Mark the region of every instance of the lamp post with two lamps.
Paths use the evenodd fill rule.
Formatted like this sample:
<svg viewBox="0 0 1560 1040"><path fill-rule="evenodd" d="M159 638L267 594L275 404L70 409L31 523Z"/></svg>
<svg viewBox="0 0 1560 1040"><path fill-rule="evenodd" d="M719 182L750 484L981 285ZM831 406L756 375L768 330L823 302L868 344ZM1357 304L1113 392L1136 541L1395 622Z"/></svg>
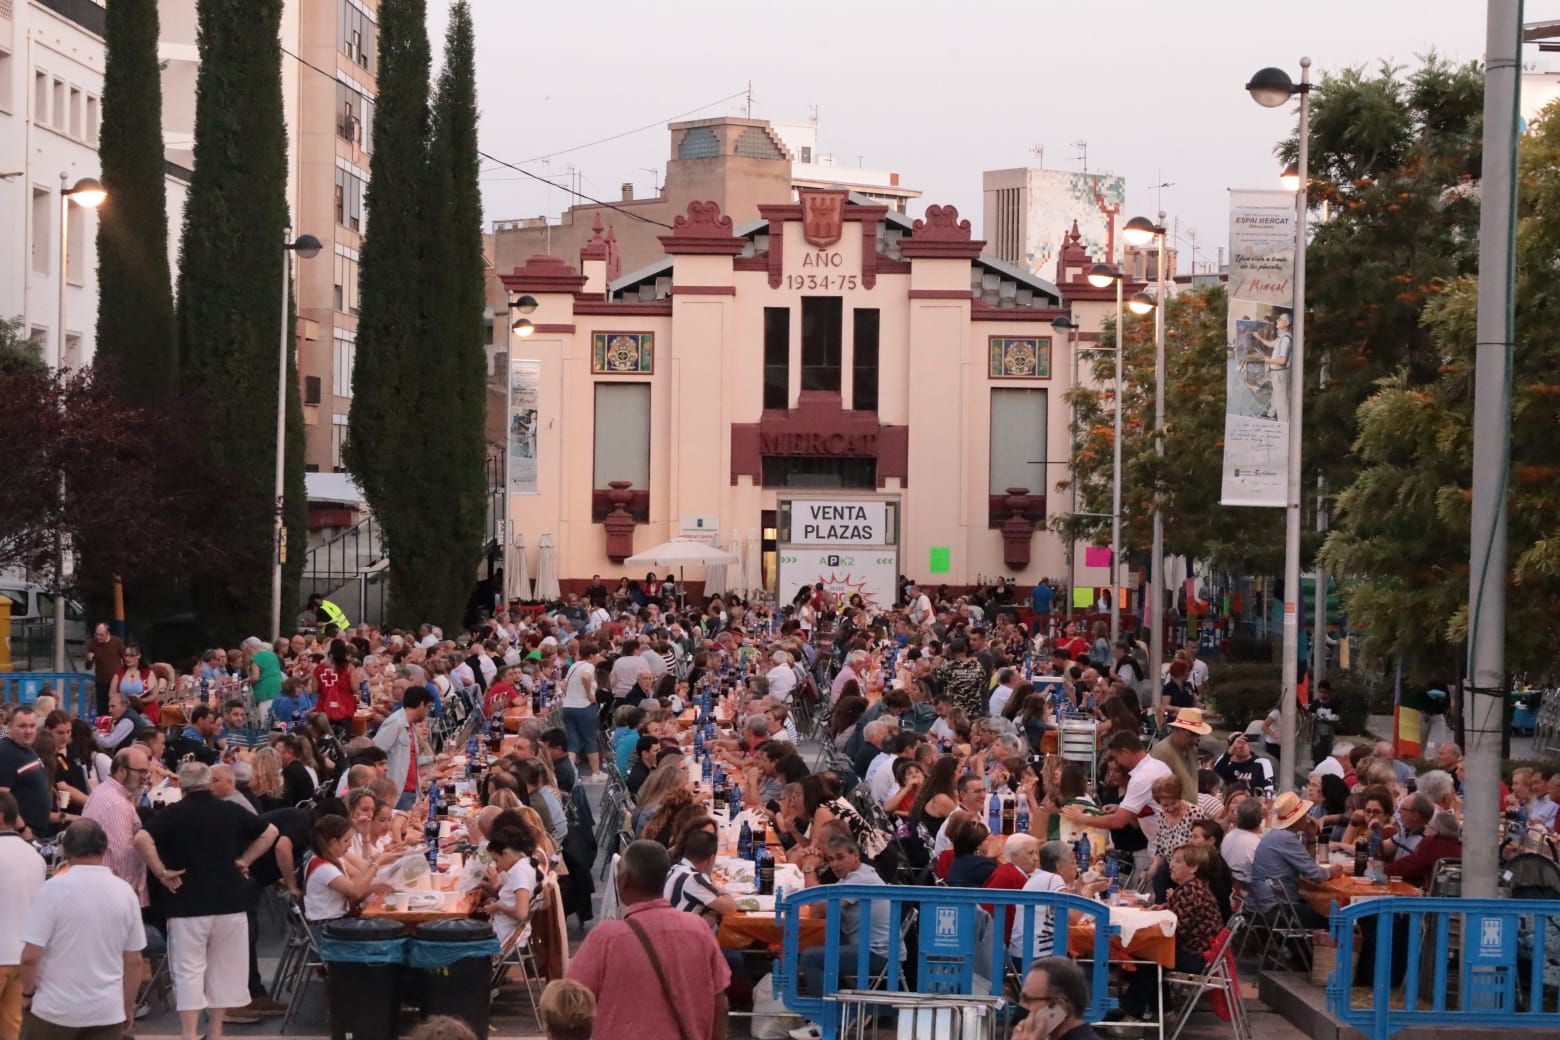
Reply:
<svg viewBox="0 0 1560 1040"><path fill-rule="evenodd" d="M100 181L90 177L81 178L69 186L69 174L63 171L60 175L60 220L57 324L54 337L54 368L58 373L66 367L67 284L69 255L69 206L73 203L86 209L96 209L108 196ZM65 585L67 565L66 543L62 531L56 531L55 539L56 565L56 593L54 598L53 667L56 673L66 672L66 608ZM63 507L66 488L63 472L59 477L58 491Z"/></svg>
<svg viewBox="0 0 1560 1040"><path fill-rule="evenodd" d="M511 448L508 440L513 436L513 367L511 359L506 365L504 376L506 397L505 440L503 451L503 471L504 489L501 497L503 518L502 529L502 546L504 577L503 601L506 610L511 599L509 584L516 573L511 556L514 549L515 535L510 529ZM535 333L535 326L528 316L537 310L538 302L534 296L526 294L508 302L508 309L521 315L511 325L512 335L526 339Z"/></svg>
<svg viewBox="0 0 1560 1040"><path fill-rule="evenodd" d="M1296 220L1291 339L1288 367L1288 407L1284 592L1282 623L1282 677L1281 682L1279 792L1293 791L1298 752L1295 746L1297 703L1299 632L1301 509L1301 470L1305 308L1305 279L1308 197L1310 58L1301 57L1301 82L1295 83L1286 71L1272 66L1258 70L1245 87L1257 104L1274 109L1299 96L1298 150L1292 173L1286 169L1283 181L1295 191Z"/></svg>
<svg viewBox="0 0 1560 1040"><path fill-rule="evenodd" d="M1157 239L1157 290L1155 298L1139 291L1128 304L1133 313L1144 315L1151 310L1155 313L1154 439L1156 455L1161 458L1165 455L1164 434L1164 388L1166 380L1166 307L1168 294L1167 281L1167 230L1162 211L1157 222L1139 216L1131 218L1123 228L1123 238L1129 244L1142 247ZM1162 700L1158 693L1164 654L1165 606L1162 491L1156 479L1153 502L1148 616L1150 632L1149 672L1156 722L1163 723Z"/></svg>
<svg viewBox="0 0 1560 1040"><path fill-rule="evenodd" d="M281 308L278 365L278 384L275 441L274 498L271 592L271 639L273 643L281 637L282 574L286 551L286 530L284 517L285 484L286 419L289 363L292 355L293 330L290 326L290 267L288 253L295 252L303 259L311 259L320 253L323 244L314 236L305 233L289 241L284 230L281 278Z"/></svg>

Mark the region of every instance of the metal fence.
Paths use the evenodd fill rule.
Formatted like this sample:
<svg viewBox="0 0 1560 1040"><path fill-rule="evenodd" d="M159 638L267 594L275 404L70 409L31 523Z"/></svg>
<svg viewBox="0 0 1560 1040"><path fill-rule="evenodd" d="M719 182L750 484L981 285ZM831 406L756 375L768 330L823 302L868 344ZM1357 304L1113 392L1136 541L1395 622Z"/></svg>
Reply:
<svg viewBox="0 0 1560 1040"><path fill-rule="evenodd" d="M1327 984L1328 1007L1333 1015L1376 1040L1387 1040L1400 1030L1418 1027L1501 1026L1522 1029L1560 1030L1560 901L1541 899L1481 899L1384 897L1354 903L1331 914L1331 931L1337 946L1337 962Z"/></svg>
<svg viewBox="0 0 1560 1040"><path fill-rule="evenodd" d="M1008 978L1023 978L1034 958L1036 932L1052 925L1054 954L1068 956L1069 916L1075 913L1094 925L1091 951L1077 960L1092 960L1090 1004L1085 1017L1097 1022L1116 1004L1107 991L1110 941L1120 930L1111 924L1107 905L1070 894L1013 890L847 884L832 884L785 894L776 900L776 916L784 931L782 954L774 980L787 1008L820 1024L825 1038L837 1038L842 1024L842 1003L827 997L845 989L980 997L1001 996ZM842 948L842 928L847 912L859 915L861 936L869 935L871 914L886 904L889 925L887 951L873 952L868 941ZM802 950L802 920L821 916L825 925L822 945ZM1003 924L1010 916L1020 956L1009 955ZM814 975L815 991L803 992L804 976Z"/></svg>
<svg viewBox="0 0 1560 1040"><path fill-rule="evenodd" d="M95 676L89 673L7 672L0 674L0 702L20 704L34 702L41 693L50 692L55 698L57 707L70 711L77 717L90 720L97 715Z"/></svg>

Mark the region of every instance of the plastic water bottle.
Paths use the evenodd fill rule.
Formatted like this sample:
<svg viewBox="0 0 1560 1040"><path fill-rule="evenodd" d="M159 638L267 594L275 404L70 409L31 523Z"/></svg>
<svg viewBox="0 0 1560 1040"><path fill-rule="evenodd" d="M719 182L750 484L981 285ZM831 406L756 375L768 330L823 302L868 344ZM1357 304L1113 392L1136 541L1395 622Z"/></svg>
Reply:
<svg viewBox="0 0 1560 1040"><path fill-rule="evenodd" d="M472 779L475 773L478 755L478 742L476 737L473 733L468 739L466 747L466 764L465 773L468 780Z"/></svg>
<svg viewBox="0 0 1560 1040"><path fill-rule="evenodd" d="M729 795L729 816L734 819L740 811L741 807L741 790L739 785L734 784L730 786Z"/></svg>
<svg viewBox="0 0 1560 1040"><path fill-rule="evenodd" d="M369 682L365 679L360 681L359 690L360 701L366 706L370 703Z"/></svg>
<svg viewBox="0 0 1560 1040"><path fill-rule="evenodd" d="M439 820L438 818L438 786L436 782L430 785L428 800L428 813L425 825L425 840L428 846L427 853L430 871L436 874L438 867Z"/></svg>
<svg viewBox="0 0 1560 1040"><path fill-rule="evenodd" d="M1119 892L1119 866L1115 854L1108 854L1105 858L1105 874L1109 883L1107 889L1107 897L1114 898Z"/></svg>
<svg viewBox="0 0 1560 1040"><path fill-rule="evenodd" d="M713 759L707 754L703 755L702 772L702 779L705 784L709 784L712 780L713 768Z"/></svg>
<svg viewBox="0 0 1560 1040"><path fill-rule="evenodd" d="M1092 852L1089 841L1086 835L1080 834L1077 838L1074 845L1074 853L1079 873L1082 874L1088 870L1092 859Z"/></svg>
<svg viewBox="0 0 1560 1040"><path fill-rule="evenodd" d="M748 822L744 820L741 825L737 845L737 858L742 859L748 859L752 854L752 831Z"/></svg>
<svg viewBox="0 0 1560 1040"><path fill-rule="evenodd" d="M199 699L202 704L209 703L210 682L207 676L202 675L200 682Z"/></svg>
<svg viewBox="0 0 1560 1040"><path fill-rule="evenodd" d="M696 756L701 756L703 752L704 744L703 732L701 727L696 726L694 731L693 740L693 749Z"/></svg>
<svg viewBox="0 0 1560 1040"><path fill-rule="evenodd" d="M988 801L988 819L987 823L989 832L993 834L1000 834L1002 826L1002 799L999 793L993 791L990 795Z"/></svg>
<svg viewBox="0 0 1560 1040"><path fill-rule="evenodd" d="M1015 833L1025 834L1029 833L1030 818L1027 798L1020 796L1017 800L1017 805L1015 819Z"/></svg>

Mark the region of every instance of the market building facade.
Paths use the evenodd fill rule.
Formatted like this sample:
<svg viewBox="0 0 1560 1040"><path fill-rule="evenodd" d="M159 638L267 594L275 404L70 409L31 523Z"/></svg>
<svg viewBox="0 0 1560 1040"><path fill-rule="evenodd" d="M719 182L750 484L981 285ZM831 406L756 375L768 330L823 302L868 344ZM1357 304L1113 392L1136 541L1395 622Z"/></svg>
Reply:
<svg viewBox="0 0 1560 1040"><path fill-rule="evenodd" d="M602 232L581 250L577 267L553 256L534 256L501 277L512 298L525 298L530 335L510 337L508 525L531 549L549 535L563 589L629 573L622 561L637 551L683 535L713 539L749 560L745 575L727 574L728 587L762 586L787 600L804 581L889 597L900 572L934 585L964 586L1003 574L1025 584L1067 573L1067 547L1046 528L1055 487L1067 475L1069 346L1050 326L1064 306L1056 285L981 253L983 245L952 207L933 206L917 221L846 190L808 190L793 203L761 205L759 219L737 226L712 203L693 202L661 239L663 259L609 282ZM706 575L686 575L695 591Z"/></svg>

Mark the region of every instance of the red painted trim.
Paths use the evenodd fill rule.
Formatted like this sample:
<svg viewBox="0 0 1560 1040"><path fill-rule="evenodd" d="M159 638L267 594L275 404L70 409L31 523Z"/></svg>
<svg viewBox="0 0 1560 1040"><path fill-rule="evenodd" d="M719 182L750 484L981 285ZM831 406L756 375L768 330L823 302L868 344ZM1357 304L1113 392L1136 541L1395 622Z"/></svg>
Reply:
<svg viewBox="0 0 1560 1040"><path fill-rule="evenodd" d="M606 301L594 298L576 298L573 307L574 315L670 316L672 312L672 304L670 300L622 302Z"/></svg>
<svg viewBox="0 0 1560 1040"><path fill-rule="evenodd" d="M771 289L778 289L782 283L784 246L783 222L764 216L769 222L768 279L768 283ZM796 211L796 219L800 219L800 206L789 207ZM760 206L761 215L766 207Z"/></svg>
<svg viewBox="0 0 1560 1040"><path fill-rule="evenodd" d="M877 254L875 265L878 274L910 274L912 269L911 261L898 259L891 259L881 254Z"/></svg>
<svg viewBox="0 0 1560 1040"><path fill-rule="evenodd" d="M1066 312L1062 309L1052 308L1017 308L1001 309L977 304L971 307L971 321L999 322L1004 321L1027 322L1049 322Z"/></svg>
<svg viewBox="0 0 1560 1040"><path fill-rule="evenodd" d="M573 334L576 330L576 326L571 323L544 323L534 325L534 333Z"/></svg>
<svg viewBox="0 0 1560 1040"><path fill-rule="evenodd" d="M909 289L908 298L913 300L917 299L940 300L963 300L968 301L973 299L972 291L968 289L963 290L943 289Z"/></svg>
<svg viewBox="0 0 1560 1040"><path fill-rule="evenodd" d="M876 246L877 220L862 221L862 283L864 288L869 290L874 288L876 284L878 254Z"/></svg>
<svg viewBox="0 0 1560 1040"><path fill-rule="evenodd" d="M663 252L667 255L722 255L735 256L743 251L747 244L746 239L728 239L710 238L706 239L672 236L661 236L659 240L663 246Z"/></svg>
<svg viewBox="0 0 1560 1040"><path fill-rule="evenodd" d="M671 289L672 296L685 295L736 296L736 286L727 285L723 286L717 285L713 286L701 285L673 285Z"/></svg>
<svg viewBox="0 0 1560 1040"><path fill-rule="evenodd" d="M739 475L749 474L756 485L762 482L763 440L765 436L788 435L872 437L872 451L866 457L875 457L877 486L883 488L889 478L899 477L902 486L908 486L908 427L881 425L877 413L843 409L839 393L804 391L799 395L796 409L789 410L764 410L758 423L732 423L730 484L736 485Z"/></svg>
<svg viewBox="0 0 1560 1040"><path fill-rule="evenodd" d="M748 272L763 272L769 269L769 259L767 253L748 257L738 257L733 260L733 270Z"/></svg>
<svg viewBox="0 0 1560 1040"><path fill-rule="evenodd" d="M500 280L510 293L555 293L559 292L576 293L583 289L587 281L586 277L579 274L559 257L542 254L530 256L523 266L516 267L511 274L500 275Z"/></svg>

